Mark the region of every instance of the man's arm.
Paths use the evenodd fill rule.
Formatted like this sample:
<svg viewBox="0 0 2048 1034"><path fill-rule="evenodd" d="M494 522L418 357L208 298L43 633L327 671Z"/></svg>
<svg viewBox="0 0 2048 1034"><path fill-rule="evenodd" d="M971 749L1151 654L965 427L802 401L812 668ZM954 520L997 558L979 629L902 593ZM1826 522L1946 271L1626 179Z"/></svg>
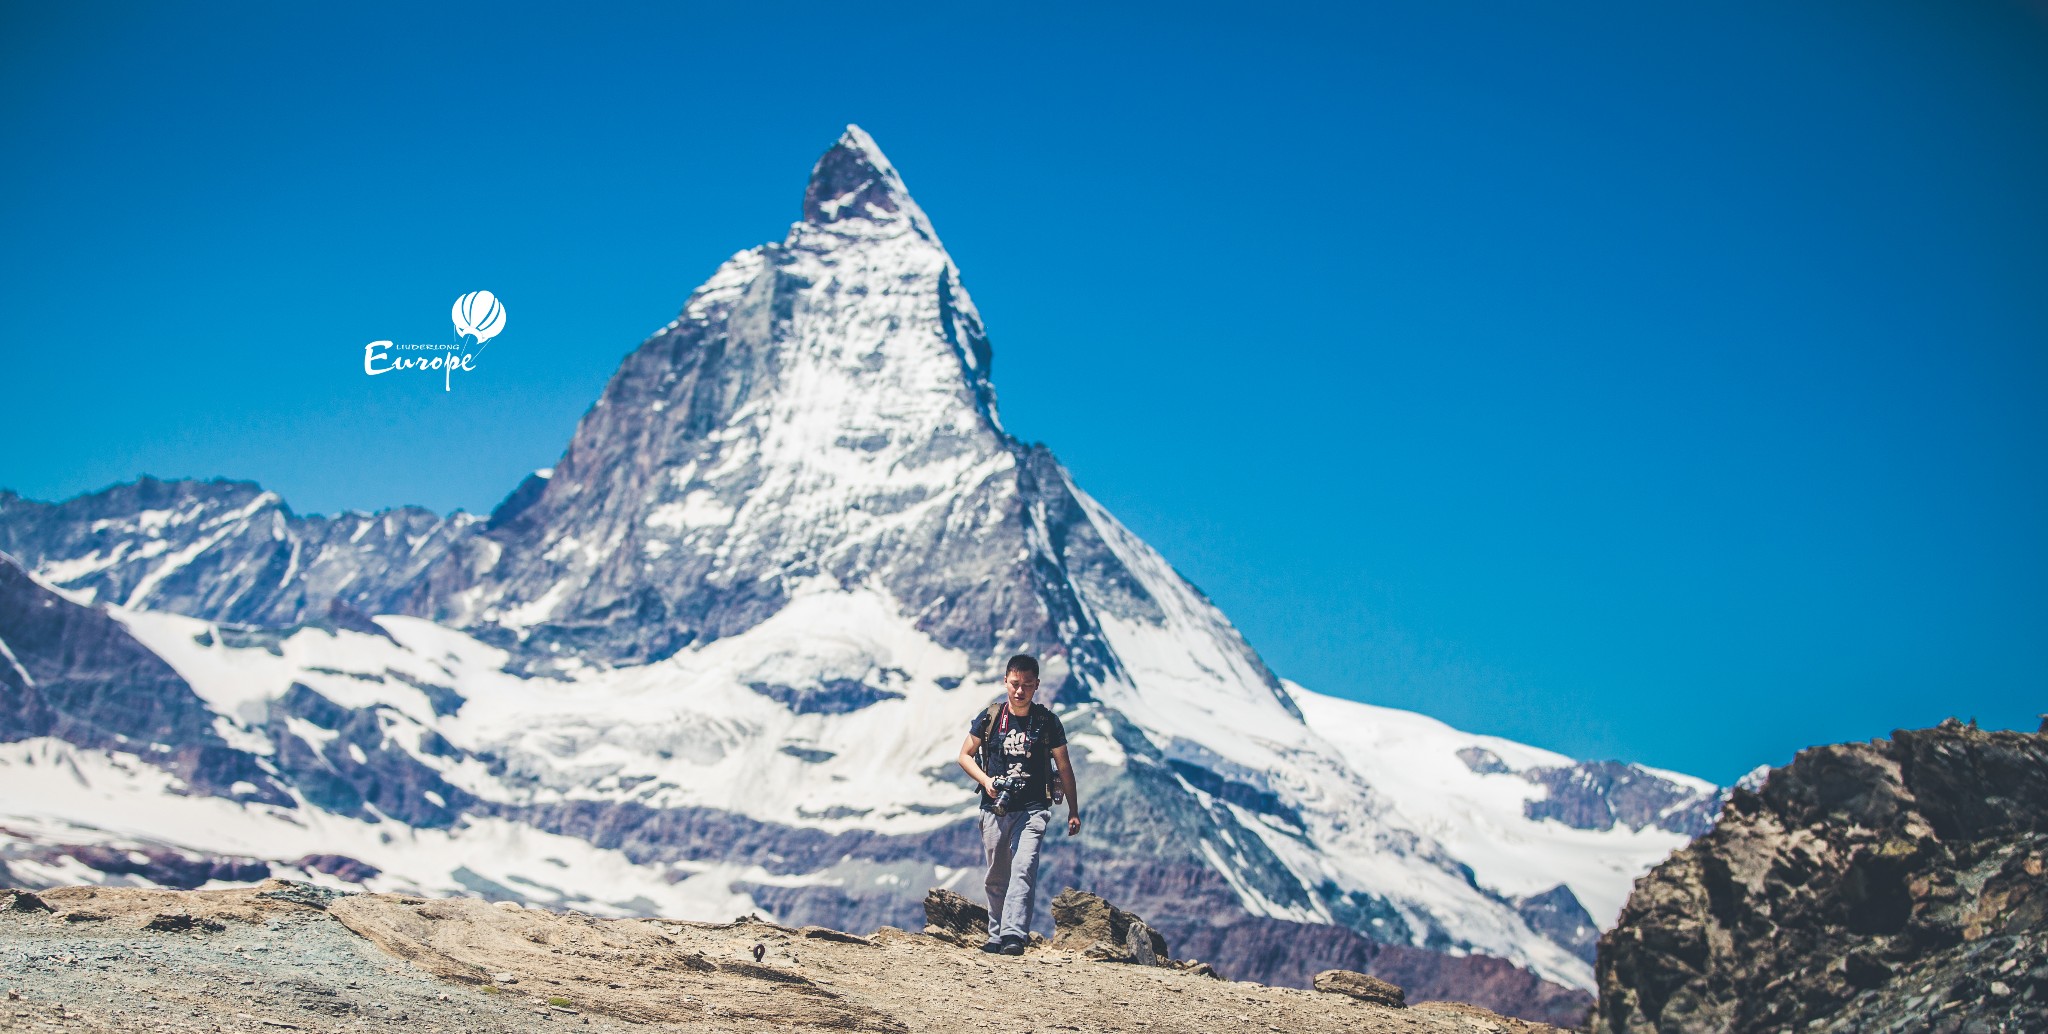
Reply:
<svg viewBox="0 0 2048 1034"><path fill-rule="evenodd" d="M1063 745L1052 749L1052 754L1058 766L1060 782L1069 809L1068 828L1068 836L1078 835L1081 823L1077 789L1073 767L1070 760L1067 746Z"/></svg>
<svg viewBox="0 0 2048 1034"><path fill-rule="evenodd" d="M993 797L992 780L981 767L976 759L981 746L982 739L970 733L966 739L957 760L960 767L982 787L984 793Z"/></svg>

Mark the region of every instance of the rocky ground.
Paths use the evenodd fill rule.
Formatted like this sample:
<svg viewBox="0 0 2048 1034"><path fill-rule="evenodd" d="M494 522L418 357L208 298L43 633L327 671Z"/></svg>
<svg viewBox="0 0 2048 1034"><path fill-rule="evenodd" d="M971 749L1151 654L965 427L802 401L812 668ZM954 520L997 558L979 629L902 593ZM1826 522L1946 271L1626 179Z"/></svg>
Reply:
<svg viewBox="0 0 2048 1034"><path fill-rule="evenodd" d="M0 1030L146 1032L401 1030L477 1034L544 1029L768 1032L810 1028L902 1032L1286 1032L1290 1034L1547 1034L1556 1028L1501 1017L1469 1005L1429 1002L1394 1008L1339 994L1224 981L1192 969L1099 960L1084 952L1037 944L1022 957L992 956L932 936L886 928L864 938L815 928L791 929L748 917L728 924L600 919L475 900L343 895L274 880L263 887L191 892L95 887L0 893Z"/></svg>

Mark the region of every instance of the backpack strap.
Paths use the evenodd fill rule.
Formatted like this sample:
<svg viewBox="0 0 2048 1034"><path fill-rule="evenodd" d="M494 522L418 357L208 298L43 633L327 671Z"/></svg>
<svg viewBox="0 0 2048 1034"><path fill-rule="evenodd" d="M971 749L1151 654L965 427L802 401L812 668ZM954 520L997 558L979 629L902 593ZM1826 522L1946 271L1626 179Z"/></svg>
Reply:
<svg viewBox="0 0 2048 1034"><path fill-rule="evenodd" d="M1041 768L1046 781L1048 800L1057 801L1061 798L1058 765L1051 748L1045 746L1042 750L1043 762ZM1034 702L1032 706L1032 735L1034 744L1043 744L1046 730L1046 722L1054 717L1049 707Z"/></svg>
<svg viewBox="0 0 2048 1034"><path fill-rule="evenodd" d="M997 716L1007 703L1007 699L999 699L991 704L985 713L980 724L978 737L982 742L977 760L987 773L990 759L990 737L994 730Z"/></svg>

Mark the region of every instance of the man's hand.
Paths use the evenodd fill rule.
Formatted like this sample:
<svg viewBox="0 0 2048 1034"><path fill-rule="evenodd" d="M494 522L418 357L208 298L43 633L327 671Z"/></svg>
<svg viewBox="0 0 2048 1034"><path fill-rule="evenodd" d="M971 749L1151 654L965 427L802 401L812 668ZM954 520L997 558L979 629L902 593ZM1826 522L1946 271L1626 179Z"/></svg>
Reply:
<svg viewBox="0 0 2048 1034"><path fill-rule="evenodd" d="M1075 778L1073 764L1068 754L1068 749L1064 744L1053 749L1052 753L1058 769L1059 779L1069 813L1067 835L1071 837L1078 835L1081 823L1077 788Z"/></svg>
<svg viewBox="0 0 2048 1034"><path fill-rule="evenodd" d="M981 768L976 758L981 746L981 739L970 733L965 740L957 760L960 768L979 784L986 795L993 799L992 779Z"/></svg>

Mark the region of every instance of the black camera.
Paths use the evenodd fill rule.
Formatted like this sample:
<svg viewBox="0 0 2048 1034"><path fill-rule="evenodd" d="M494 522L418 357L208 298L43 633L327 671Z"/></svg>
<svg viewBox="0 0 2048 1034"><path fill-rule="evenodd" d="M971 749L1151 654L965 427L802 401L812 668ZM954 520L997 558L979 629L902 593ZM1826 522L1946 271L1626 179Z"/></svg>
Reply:
<svg viewBox="0 0 2048 1034"><path fill-rule="evenodd" d="M992 777L991 784L995 792L993 797L992 810L998 816L1007 814L1016 798L1028 786L1028 779L1019 776Z"/></svg>

